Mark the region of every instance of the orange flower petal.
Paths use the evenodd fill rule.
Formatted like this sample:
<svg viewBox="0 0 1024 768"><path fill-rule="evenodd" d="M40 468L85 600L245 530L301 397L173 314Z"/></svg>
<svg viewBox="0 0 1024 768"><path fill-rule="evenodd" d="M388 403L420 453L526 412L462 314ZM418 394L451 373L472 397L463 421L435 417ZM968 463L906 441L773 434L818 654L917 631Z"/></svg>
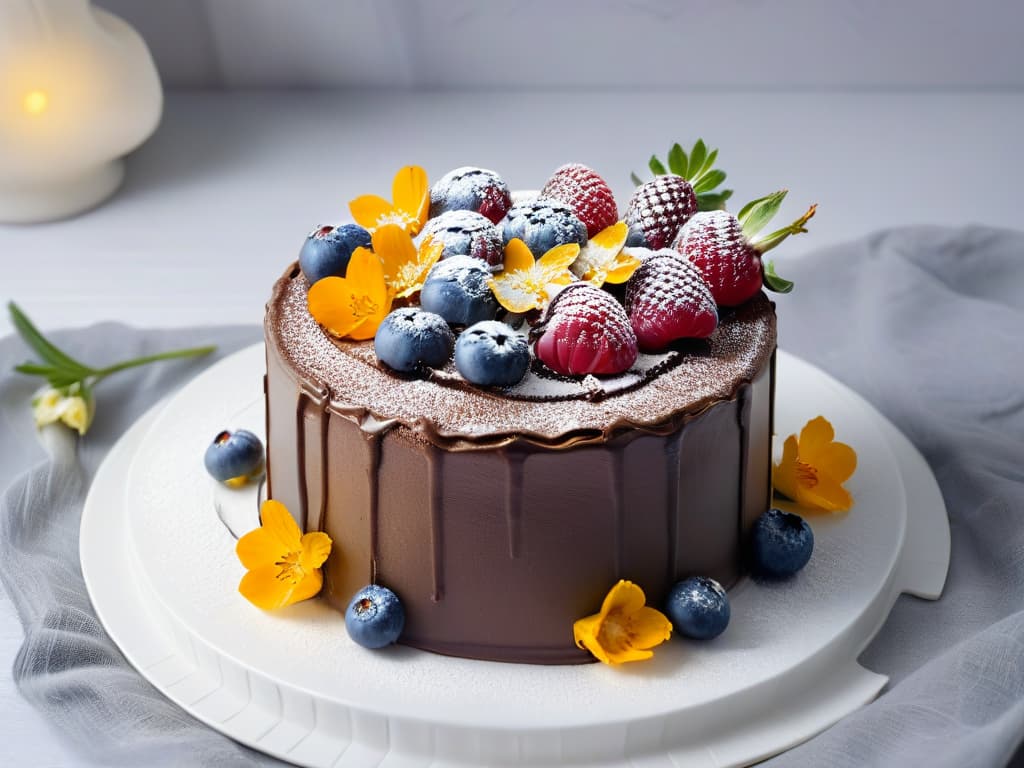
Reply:
<svg viewBox="0 0 1024 768"><path fill-rule="evenodd" d="M819 451L834 441L835 433L830 422L821 415L807 422L801 430L799 440L799 451L801 460L814 464Z"/></svg>
<svg viewBox="0 0 1024 768"><path fill-rule="evenodd" d="M575 261L580 252L580 247L576 242L555 247L546 252L537 262L538 266L542 269L545 275L553 275L567 271L569 266Z"/></svg>
<svg viewBox="0 0 1024 768"><path fill-rule="evenodd" d="M603 250L611 250L618 251L624 246L628 236L628 226L623 220L602 230L592 237L588 242L592 242L599 248Z"/></svg>
<svg viewBox="0 0 1024 768"><path fill-rule="evenodd" d="M847 511L852 507L853 501L852 496L840 483L819 472L817 484L812 487L804 485L799 486L797 492L797 501L804 507L829 511Z"/></svg>
<svg viewBox="0 0 1024 768"><path fill-rule="evenodd" d="M523 272L532 268L535 264L535 260L532 253L526 245L525 242L518 238L513 238L506 245L504 251L504 259L503 268L504 272Z"/></svg>
<svg viewBox="0 0 1024 768"><path fill-rule="evenodd" d="M349 202L349 209L354 221L372 232L382 222L394 216L395 210L393 206L382 197L375 195L363 195Z"/></svg>
<svg viewBox="0 0 1024 768"><path fill-rule="evenodd" d="M617 258L613 267L606 275L604 282L614 284L620 284L629 280L641 264L641 260L635 256L620 253Z"/></svg>
<svg viewBox="0 0 1024 768"><path fill-rule="evenodd" d="M816 458L817 463L820 473L839 483L844 482L852 476L856 469L857 463L857 457L855 452L849 445L839 442L833 442L821 449Z"/></svg>
<svg viewBox="0 0 1024 768"><path fill-rule="evenodd" d="M257 528L241 536L236 545L236 553L244 567L250 570L276 561L282 554L282 550L278 541L262 528ZM288 552L287 548L283 552Z"/></svg>
<svg viewBox="0 0 1024 768"><path fill-rule="evenodd" d="M318 568L324 563L331 551L333 542L328 535L322 532L310 532L301 537L301 551L299 563L303 570L308 572Z"/></svg>
<svg viewBox="0 0 1024 768"><path fill-rule="evenodd" d="M417 251L410 235L401 226L390 224L381 227L374 231L372 238L373 251L382 263L385 281L394 287L397 279L405 265L415 262L417 258Z"/></svg>
<svg viewBox="0 0 1024 768"><path fill-rule="evenodd" d="M300 528L285 505L273 499L268 499L261 505L260 514L262 529L278 543L284 552L294 550L302 535Z"/></svg>
<svg viewBox="0 0 1024 768"><path fill-rule="evenodd" d="M780 463L775 466L772 477L774 487L781 493L792 500L796 501L798 497L798 486L796 472L796 466L798 451L796 435L791 435L784 441L783 455Z"/></svg>
<svg viewBox="0 0 1024 768"><path fill-rule="evenodd" d="M645 596L643 590L631 581L621 580L609 591L602 604L600 616L606 616L613 611L619 611L629 613L637 611L645 605Z"/></svg>
<svg viewBox="0 0 1024 768"><path fill-rule="evenodd" d="M424 169L418 166L405 166L398 171L394 178L392 188L392 196L395 208L408 214L411 219L415 222L409 229L410 234L415 235L420 231L427 218L430 202L427 175Z"/></svg>
<svg viewBox="0 0 1024 768"><path fill-rule="evenodd" d="M307 297L307 305L310 313L315 320L332 334L338 337L346 336L361 323L361 318L356 315L353 310L356 300L355 294L346 278L328 277L320 280L310 287Z"/></svg>
<svg viewBox="0 0 1024 768"><path fill-rule="evenodd" d="M666 616L652 607L644 606L630 616L630 632L633 638L632 646L641 649L652 648L669 639L672 631L672 624Z"/></svg>
<svg viewBox="0 0 1024 768"><path fill-rule="evenodd" d="M294 592L297 585L279 578L280 568L274 564L270 563L250 570L244 575L239 585L239 592L254 605L264 610L275 610L288 604Z"/></svg>

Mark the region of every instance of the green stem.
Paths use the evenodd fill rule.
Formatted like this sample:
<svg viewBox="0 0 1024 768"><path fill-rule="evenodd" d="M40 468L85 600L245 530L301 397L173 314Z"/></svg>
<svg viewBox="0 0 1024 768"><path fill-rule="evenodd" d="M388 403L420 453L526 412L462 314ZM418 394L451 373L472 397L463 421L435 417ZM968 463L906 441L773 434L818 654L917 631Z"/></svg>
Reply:
<svg viewBox="0 0 1024 768"><path fill-rule="evenodd" d="M805 225L809 219L813 217L816 211L817 204L813 204L803 216L791 224L752 242L753 247L760 253L765 253L778 245L791 235L794 235L807 232Z"/></svg>
<svg viewBox="0 0 1024 768"><path fill-rule="evenodd" d="M203 356L211 353L216 350L215 346L200 347L170 351L124 361L96 371L93 380L94 384L107 376L130 368L142 366L155 362L173 359Z"/></svg>

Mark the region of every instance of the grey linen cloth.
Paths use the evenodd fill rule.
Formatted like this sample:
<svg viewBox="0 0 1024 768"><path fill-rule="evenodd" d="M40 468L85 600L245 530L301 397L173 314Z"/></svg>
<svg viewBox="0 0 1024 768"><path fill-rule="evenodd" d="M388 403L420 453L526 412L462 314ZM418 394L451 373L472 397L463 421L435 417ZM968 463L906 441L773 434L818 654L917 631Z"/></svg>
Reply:
<svg viewBox="0 0 1024 768"><path fill-rule="evenodd" d="M1024 357L1024 233L986 229L915 228L891 231L784 263L779 270L798 284L794 293L778 298L782 347L818 365L871 400L921 450L938 478L949 512L953 547L949 580L940 602L901 597L881 632L860 658L865 667L890 676L890 684L879 698L814 739L767 762L771 766L934 766L954 768L1008 765L1024 733ZM89 480L114 441L151 404L189 379L210 361L162 364L108 381L99 389L98 420L77 451L46 460L36 444L27 403L35 384L6 372L28 355L19 340L0 340L0 487L10 484L0 506L0 576L25 626L26 642L14 664L19 690L86 754L102 764L159 765L223 765L271 762L209 730L166 701L128 665L97 622L82 583L77 557L78 521ZM257 328L155 333L108 325L56 336L73 353L96 363L200 341L218 343L223 355L261 337Z"/></svg>

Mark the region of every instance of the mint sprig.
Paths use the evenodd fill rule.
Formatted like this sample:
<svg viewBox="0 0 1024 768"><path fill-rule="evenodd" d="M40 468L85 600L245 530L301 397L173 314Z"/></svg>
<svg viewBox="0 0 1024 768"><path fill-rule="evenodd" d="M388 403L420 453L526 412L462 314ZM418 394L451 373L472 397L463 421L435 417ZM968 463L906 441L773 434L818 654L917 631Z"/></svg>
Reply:
<svg viewBox="0 0 1024 768"><path fill-rule="evenodd" d="M8 308L12 323L20 336L42 361L27 362L13 368L20 373L45 379L51 387L66 393L73 388L77 391L89 392L101 381L111 375L121 371L165 360L203 356L216 350L216 346L207 346L174 350L127 360L101 368L92 367L72 357L47 339L15 303L9 301Z"/></svg>

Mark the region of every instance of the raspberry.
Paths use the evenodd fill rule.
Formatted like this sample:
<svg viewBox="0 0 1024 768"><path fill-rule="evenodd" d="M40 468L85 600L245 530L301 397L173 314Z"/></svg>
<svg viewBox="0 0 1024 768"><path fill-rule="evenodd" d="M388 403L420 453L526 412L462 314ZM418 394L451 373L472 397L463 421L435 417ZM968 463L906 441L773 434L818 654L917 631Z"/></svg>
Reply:
<svg viewBox="0 0 1024 768"><path fill-rule="evenodd" d="M611 190L607 184L595 171L581 164L567 164L556 170L540 192L542 196L557 200L567 205L586 226L589 238L618 221L618 212L615 200Z"/></svg>
<svg viewBox="0 0 1024 768"><path fill-rule="evenodd" d="M679 338L705 338L714 332L719 322L714 300L698 269L692 264L679 258L671 249L663 249L648 255L627 283L625 302L626 309L640 348L645 351L658 351Z"/></svg>
<svg viewBox="0 0 1024 768"><path fill-rule="evenodd" d="M552 301L535 331L542 334L535 346L535 355L555 372L567 375L605 374L617 374L628 370L636 361L638 354L637 340L622 306L606 291L584 283L574 283L563 289Z"/></svg>

